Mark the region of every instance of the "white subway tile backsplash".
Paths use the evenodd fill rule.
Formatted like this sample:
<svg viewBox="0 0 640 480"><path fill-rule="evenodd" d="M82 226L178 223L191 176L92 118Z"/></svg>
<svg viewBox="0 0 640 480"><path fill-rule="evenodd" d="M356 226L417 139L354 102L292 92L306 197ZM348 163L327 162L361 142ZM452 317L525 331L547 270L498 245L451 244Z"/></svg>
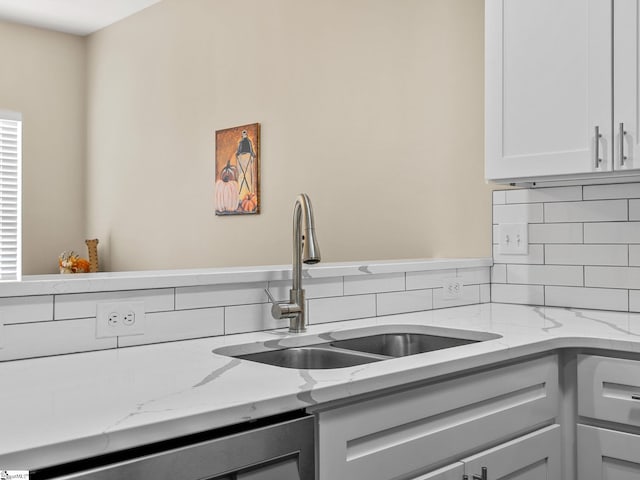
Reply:
<svg viewBox="0 0 640 480"><path fill-rule="evenodd" d="M640 245L629 245L629 265L632 266L640 266Z"/></svg>
<svg viewBox="0 0 640 480"><path fill-rule="evenodd" d="M545 264L573 265L592 265L615 266L628 266L628 247L624 245L545 245Z"/></svg>
<svg viewBox="0 0 640 480"><path fill-rule="evenodd" d="M640 289L640 268L634 267L609 267L585 266L585 286L592 287L616 288L629 289Z"/></svg>
<svg viewBox="0 0 640 480"><path fill-rule="evenodd" d="M517 204L513 205L496 205L493 209L493 224L508 223L539 223L543 222L543 204Z"/></svg>
<svg viewBox="0 0 640 480"><path fill-rule="evenodd" d="M629 220L631 221L635 221L640 220L640 200L629 200Z"/></svg>
<svg viewBox="0 0 640 480"><path fill-rule="evenodd" d="M288 327L289 323L289 318L277 319L273 318L271 311L271 304L253 304L251 305L230 306L225 308L225 334L232 334Z"/></svg>
<svg viewBox="0 0 640 480"><path fill-rule="evenodd" d="M118 338L118 346L123 347L156 343L224 335L224 308L206 308L193 310L150 313L146 314L145 331L144 335L123 336Z"/></svg>
<svg viewBox="0 0 640 480"><path fill-rule="evenodd" d="M329 277L325 278L311 278L303 280L303 287L305 290L305 295L307 299L316 298L340 296L344 295L343 288L343 277ZM292 280L278 280L276 281L268 281L269 289L274 298L280 301L289 301L289 292L292 286Z"/></svg>
<svg viewBox="0 0 640 480"><path fill-rule="evenodd" d="M592 201L570 202L548 203L544 204L544 215L545 223L561 223L584 222L611 221L626 221L628 218L627 200L605 200L603 201Z"/></svg>
<svg viewBox="0 0 640 480"><path fill-rule="evenodd" d="M566 244L583 243L583 223L555 223L553 224L530 224L528 232L529 238L529 243L534 244L555 243Z"/></svg>
<svg viewBox="0 0 640 480"><path fill-rule="evenodd" d="M35 322L48 321L53 320L53 295L48 295L44 296L10 297L0 298L0 312L3 324L9 324Z"/></svg>
<svg viewBox="0 0 640 480"><path fill-rule="evenodd" d="M314 324L356 319L376 316L376 294L368 294L366 295L356 295L340 297L312 299L308 301L308 320L310 324Z"/></svg>
<svg viewBox="0 0 640 480"><path fill-rule="evenodd" d="M640 243L640 222L603 222L599 223L584 223L584 243L611 244L621 244Z"/></svg>
<svg viewBox="0 0 640 480"><path fill-rule="evenodd" d="M383 293L377 294L377 315L379 316L420 311L429 310L433 307L433 289L427 289L425 290L416 290L397 292Z"/></svg>
<svg viewBox="0 0 640 480"><path fill-rule="evenodd" d="M493 201L493 205L498 205L507 203L506 202L506 191L504 190L498 190L491 192L494 194L492 195Z"/></svg>
<svg viewBox="0 0 640 480"><path fill-rule="evenodd" d="M528 255L501 254L497 245L493 245L493 255L495 263L522 264L543 264L545 259L544 256L544 245L536 245L530 244L528 250Z"/></svg>
<svg viewBox="0 0 640 480"><path fill-rule="evenodd" d="M233 305L253 304L266 302L267 298L264 290L267 288L267 282L256 282L258 283L230 284L176 288L175 299L175 307L177 310L226 306Z"/></svg>
<svg viewBox="0 0 640 480"><path fill-rule="evenodd" d="M116 348L117 342L116 337L96 339L96 331L95 318L85 318L81 319L14 324L3 326L4 344L0 352L0 361L81 352Z"/></svg>
<svg viewBox="0 0 640 480"><path fill-rule="evenodd" d="M626 184L594 185L590 186L584 186L583 189L584 200L616 199L640 198L640 183L628 183Z"/></svg>
<svg viewBox="0 0 640 480"><path fill-rule="evenodd" d="M623 311L628 311L628 290L616 289L571 287L551 286L545 286L545 305L550 306L581 308Z"/></svg>
<svg viewBox="0 0 640 480"><path fill-rule="evenodd" d="M632 312L640 312L640 290L630 290L629 293L629 311Z"/></svg>
<svg viewBox="0 0 640 480"><path fill-rule="evenodd" d="M582 200L582 186L570 186L568 187L555 187L547 188L525 189L518 189L506 191L506 204L521 203L534 203L551 202L574 201L578 201Z"/></svg>
<svg viewBox="0 0 640 480"><path fill-rule="evenodd" d="M56 295L54 303L54 320L66 319L96 317L96 307L97 303L109 303L121 301L132 302L136 301L144 302L146 312L170 311L174 309L174 291L171 287L166 289L139 290L74 294Z"/></svg>
<svg viewBox="0 0 640 480"><path fill-rule="evenodd" d="M435 288L442 288L445 280L451 278L455 278L457 274L456 269L449 269L445 270L424 271L416 272L406 272L406 289L409 290Z"/></svg>
<svg viewBox="0 0 640 480"><path fill-rule="evenodd" d="M376 274L360 276L352 276L344 278L344 295L356 295L370 293L401 291L405 290L405 273L393 273L391 274Z"/></svg>
<svg viewBox="0 0 640 480"><path fill-rule="evenodd" d="M474 304L480 303L480 285L465 285L463 288L462 294L459 298L453 299L444 298L444 289L440 288L433 290L433 308L437 309L458 306Z"/></svg>
<svg viewBox="0 0 640 480"><path fill-rule="evenodd" d="M518 284L550 285L571 286L583 286L583 266L536 265L507 265L507 279L509 283Z"/></svg>
<svg viewBox="0 0 640 480"><path fill-rule="evenodd" d="M457 277L461 278L465 285L479 284L490 283L490 267L479 267L477 268L466 268L457 270Z"/></svg>
<svg viewBox="0 0 640 480"><path fill-rule="evenodd" d="M480 290L480 303L489 303L491 300L491 285L489 284L481 284L480 286L479 284Z"/></svg>
<svg viewBox="0 0 640 480"><path fill-rule="evenodd" d="M491 283L507 283L507 278L506 274L507 270L507 264L495 264L491 269Z"/></svg>
<svg viewBox="0 0 640 480"><path fill-rule="evenodd" d="M544 305L544 287L537 285L498 284L493 284L491 287L491 301L498 303L509 303L531 305Z"/></svg>

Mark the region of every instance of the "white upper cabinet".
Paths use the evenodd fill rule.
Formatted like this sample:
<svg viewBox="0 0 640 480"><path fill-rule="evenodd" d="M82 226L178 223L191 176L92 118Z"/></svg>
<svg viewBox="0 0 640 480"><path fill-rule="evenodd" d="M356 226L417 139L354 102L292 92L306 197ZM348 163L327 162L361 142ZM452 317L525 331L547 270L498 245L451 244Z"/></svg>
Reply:
<svg viewBox="0 0 640 480"><path fill-rule="evenodd" d="M637 120L639 109L638 0L486 0L485 31L485 158L487 179L499 181L537 181L594 178L627 174L640 167L640 144Z"/></svg>
<svg viewBox="0 0 640 480"><path fill-rule="evenodd" d="M639 41L640 9L638 0L614 0L614 68L613 72L614 84L613 126L614 132L614 169L621 170L640 169L640 134L638 120L638 115L640 111L640 77L638 73L640 66L640 45Z"/></svg>

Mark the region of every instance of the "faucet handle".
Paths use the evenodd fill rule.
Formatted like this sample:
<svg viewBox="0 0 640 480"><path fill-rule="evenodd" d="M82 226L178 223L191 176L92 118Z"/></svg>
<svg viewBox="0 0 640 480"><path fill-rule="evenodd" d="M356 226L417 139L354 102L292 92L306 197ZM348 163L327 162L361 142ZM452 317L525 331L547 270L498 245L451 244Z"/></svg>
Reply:
<svg viewBox="0 0 640 480"><path fill-rule="evenodd" d="M276 301L270 291L266 287L264 290L272 306L271 310L272 316L276 319L289 318L294 317L301 311L301 307L294 303L280 302Z"/></svg>

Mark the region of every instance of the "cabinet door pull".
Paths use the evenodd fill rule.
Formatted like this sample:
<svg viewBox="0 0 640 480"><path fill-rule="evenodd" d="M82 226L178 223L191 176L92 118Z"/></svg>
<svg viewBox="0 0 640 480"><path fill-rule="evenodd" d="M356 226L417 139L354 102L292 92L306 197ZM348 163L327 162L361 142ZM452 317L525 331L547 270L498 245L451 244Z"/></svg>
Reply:
<svg viewBox="0 0 640 480"><path fill-rule="evenodd" d="M633 394L632 396L631 394L631 399L634 400L640 400L640 394Z"/></svg>
<svg viewBox="0 0 640 480"><path fill-rule="evenodd" d="M627 133L624 129L624 123L620 123L619 126L619 150L620 166L624 166L627 159L624 152L624 141L626 133Z"/></svg>
<svg viewBox="0 0 640 480"><path fill-rule="evenodd" d="M600 132L599 126L595 126L595 168L599 168L602 161L600 157L600 139L602 138L602 134Z"/></svg>
<svg viewBox="0 0 640 480"><path fill-rule="evenodd" d="M473 475L472 480L488 480L488 472L487 467L482 467L481 472L481 476Z"/></svg>

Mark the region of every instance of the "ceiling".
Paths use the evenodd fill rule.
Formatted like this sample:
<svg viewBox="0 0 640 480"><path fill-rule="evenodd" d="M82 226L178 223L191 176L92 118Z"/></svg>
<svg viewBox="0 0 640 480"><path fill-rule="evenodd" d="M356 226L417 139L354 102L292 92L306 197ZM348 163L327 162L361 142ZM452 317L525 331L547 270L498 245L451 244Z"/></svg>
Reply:
<svg viewBox="0 0 640 480"><path fill-rule="evenodd" d="M92 33L133 14L162 0L0 0L0 20L4 20L83 36Z"/></svg>

